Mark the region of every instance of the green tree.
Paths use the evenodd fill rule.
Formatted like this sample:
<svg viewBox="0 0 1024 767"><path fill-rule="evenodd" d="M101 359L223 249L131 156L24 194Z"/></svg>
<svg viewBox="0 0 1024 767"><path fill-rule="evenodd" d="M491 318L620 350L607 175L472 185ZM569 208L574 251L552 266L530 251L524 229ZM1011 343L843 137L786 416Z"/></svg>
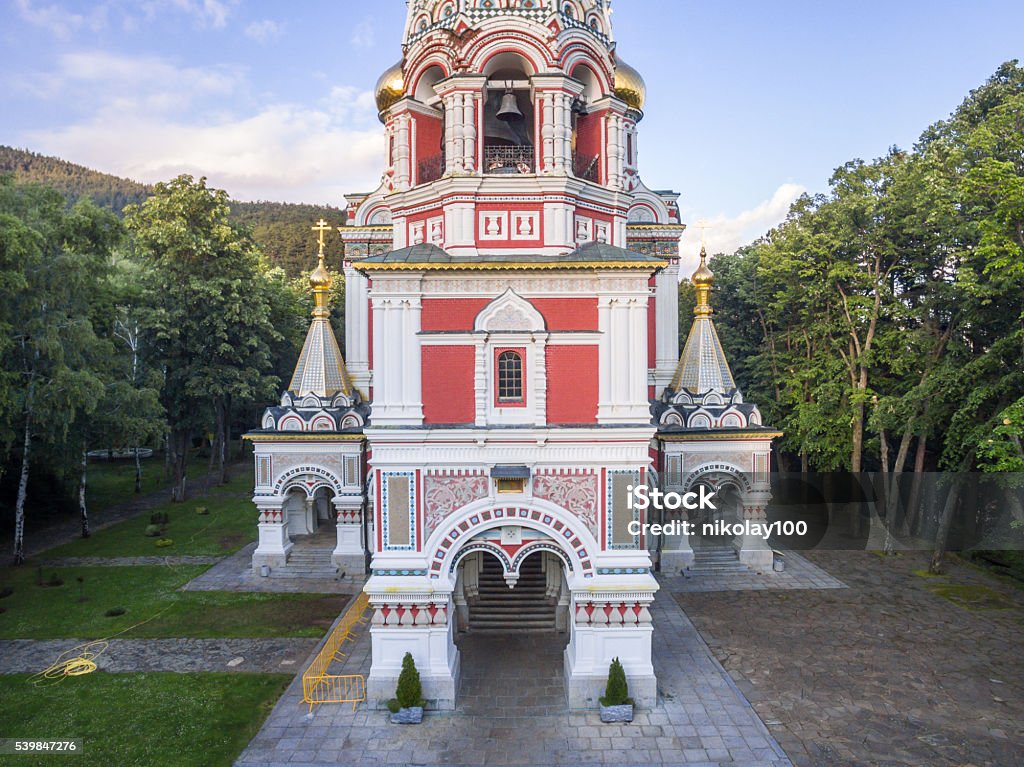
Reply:
<svg viewBox="0 0 1024 767"><path fill-rule="evenodd" d="M147 269L143 282L143 322L148 348L163 375L161 400L168 417L168 446L173 476L172 496L177 502L185 499L187 463L193 437L212 425L214 464L223 483L232 409L245 403L273 398L279 380L272 374L272 346L281 339L272 322L273 290L267 266L250 236L229 221L229 198L224 191L207 188L206 181L183 175L169 182L155 185L154 194L139 206L128 206L126 222Z"/></svg>
<svg viewBox="0 0 1024 767"><path fill-rule="evenodd" d="M9 177L0 179L0 261L6 272L0 284L19 288L4 296L4 369L14 376L3 420L18 436L19 479L15 509L14 562L24 562L25 510L30 469L40 445L60 449L77 422L94 412L104 396L104 384L100 372L107 353L106 344L94 333L90 300L101 291L112 249L122 234L117 218L84 200L67 211L63 198L53 190L33 185L19 185Z"/></svg>

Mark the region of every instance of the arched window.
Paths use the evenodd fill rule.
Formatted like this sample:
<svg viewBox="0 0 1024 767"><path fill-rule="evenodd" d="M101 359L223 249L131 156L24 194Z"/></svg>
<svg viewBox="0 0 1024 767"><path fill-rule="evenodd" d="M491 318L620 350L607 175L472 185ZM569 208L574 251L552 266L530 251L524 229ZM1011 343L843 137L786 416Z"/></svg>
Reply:
<svg viewBox="0 0 1024 767"><path fill-rule="evenodd" d="M515 351L504 351L499 354L497 361L497 399L499 404L522 403L524 399L523 368L523 360L521 354Z"/></svg>

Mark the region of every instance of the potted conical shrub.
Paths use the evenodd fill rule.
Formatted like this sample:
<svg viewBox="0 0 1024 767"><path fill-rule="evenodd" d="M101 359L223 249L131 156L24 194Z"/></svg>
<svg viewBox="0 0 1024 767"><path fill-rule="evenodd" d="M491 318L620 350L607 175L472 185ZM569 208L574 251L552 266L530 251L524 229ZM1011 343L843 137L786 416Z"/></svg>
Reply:
<svg viewBox="0 0 1024 767"><path fill-rule="evenodd" d="M629 697L627 679L623 668L617 656L611 661L605 695L599 699L600 707L601 721L605 723L632 722L634 713L634 701Z"/></svg>
<svg viewBox="0 0 1024 767"><path fill-rule="evenodd" d="M390 722L398 724L419 724L422 720L424 703L420 676L411 653L407 653L403 656L402 667L397 684L396 697L387 702L388 708L391 713Z"/></svg>

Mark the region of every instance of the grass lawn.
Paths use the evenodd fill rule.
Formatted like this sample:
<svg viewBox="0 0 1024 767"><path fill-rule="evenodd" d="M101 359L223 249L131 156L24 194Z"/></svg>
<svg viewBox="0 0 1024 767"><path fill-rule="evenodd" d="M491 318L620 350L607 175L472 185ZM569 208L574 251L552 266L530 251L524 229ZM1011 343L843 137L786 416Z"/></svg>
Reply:
<svg viewBox="0 0 1024 767"><path fill-rule="evenodd" d="M91 511L99 512L113 505L129 501L134 497L135 466L132 459L109 461L94 460L89 463L87 498ZM170 486L170 482L165 476L165 465L162 453L155 453L152 458L142 460L142 495L164 489ZM190 460L186 475L190 479L202 477L207 473L209 459L196 454Z"/></svg>
<svg viewBox="0 0 1024 767"><path fill-rule="evenodd" d="M45 552L45 558L81 556L112 557L146 556L201 555L217 556L232 553L257 538L257 511L251 500L251 479L239 471L239 478L231 481L249 485L248 493L231 495L230 485L219 488L206 495L181 503L167 503L153 510L168 513L169 522L165 527L165 535L174 542L170 547L156 547L157 538L145 536L145 532L150 523L151 511L96 532L89 538L76 540ZM197 507L205 507L209 513L205 515L196 514Z"/></svg>
<svg viewBox="0 0 1024 767"><path fill-rule="evenodd" d="M347 595L240 593L226 592L178 592L178 588L207 569L203 566L72 567L43 569L44 582L54 573L65 582L60 586L38 586L36 567L0 567L0 588L10 587L14 592L0 600L0 639L86 638L107 638L149 618L153 619L123 635L127 638L152 637L270 637L274 636L321 637L350 599ZM123 615L108 618L105 613L116 606L127 610ZM84 578L85 602L79 601L78 575Z"/></svg>
<svg viewBox="0 0 1024 767"><path fill-rule="evenodd" d="M207 673L187 674L156 673L112 674L98 672L44 687L29 686L26 675L0 676L0 722L4 737L84 740L81 755L9 756L0 758L4 764L46 767L72 765L79 767L229 767L258 730L291 678L287 675Z"/></svg>

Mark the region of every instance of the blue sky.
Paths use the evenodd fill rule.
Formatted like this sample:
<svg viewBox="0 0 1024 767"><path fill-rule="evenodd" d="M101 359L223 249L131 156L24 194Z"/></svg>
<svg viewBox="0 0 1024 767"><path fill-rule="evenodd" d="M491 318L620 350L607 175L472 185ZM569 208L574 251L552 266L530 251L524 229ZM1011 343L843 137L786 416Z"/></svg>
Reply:
<svg viewBox="0 0 1024 767"><path fill-rule="evenodd" d="M65 0L0 0L0 142L62 157L109 172L151 182L186 172L202 175L237 198L343 204L343 193L374 189L383 169L383 139L371 93L379 72L399 58L405 7L403 0L296 2L213 0L111 0L88 3ZM676 0L616 0L613 17L619 54L646 76L648 100L639 143L642 176L650 187L679 190L685 221L710 220L709 250L729 250L760 235L781 219L797 193L824 190L833 168L854 157L874 158L894 144L909 147L927 125L946 116L1003 61L1024 56L1024 3L1009 0L972 2L687 2ZM697 238L695 226L683 246L686 256Z"/></svg>

